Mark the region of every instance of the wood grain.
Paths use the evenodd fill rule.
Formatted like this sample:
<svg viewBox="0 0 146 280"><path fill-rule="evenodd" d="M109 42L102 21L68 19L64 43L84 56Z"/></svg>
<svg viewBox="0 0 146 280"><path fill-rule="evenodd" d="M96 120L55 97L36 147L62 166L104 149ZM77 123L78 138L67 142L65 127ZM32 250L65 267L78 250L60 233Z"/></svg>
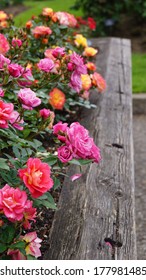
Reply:
<svg viewBox="0 0 146 280"><path fill-rule="evenodd" d="M136 247L134 203L134 183L133 150L132 121L132 100L131 77L131 51L129 39L109 38L95 39L92 42L94 47L99 47L99 53L97 57L96 63L98 71L105 77L107 84L106 92L99 95L96 91L91 93L91 101L98 106L96 109L84 109L81 114L81 124L88 128L90 135L94 138L95 142L101 149L102 160L99 165L94 163L83 168L83 176L77 181L72 183L69 178L65 179L59 202L59 210L56 212L51 232L47 251L44 258L52 260L88 259L109 260L116 259L121 260L136 259ZM68 170L69 176L79 172L78 166L71 166Z"/></svg>

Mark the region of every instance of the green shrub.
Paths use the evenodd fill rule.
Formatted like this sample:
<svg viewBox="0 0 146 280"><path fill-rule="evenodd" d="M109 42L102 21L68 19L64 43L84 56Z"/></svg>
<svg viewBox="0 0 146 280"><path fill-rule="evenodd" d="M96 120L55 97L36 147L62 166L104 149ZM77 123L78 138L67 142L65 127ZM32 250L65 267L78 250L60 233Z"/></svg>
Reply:
<svg viewBox="0 0 146 280"><path fill-rule="evenodd" d="M85 18L90 16L94 18L97 22L97 28L98 34L103 35L107 34L108 30L111 30L115 23L119 22L121 14L124 14L133 15L137 21L146 19L146 0L125 0L121 1L113 0L85 0L79 1L81 0L76 0L74 7L74 9L79 9L80 7L83 11L83 14Z"/></svg>

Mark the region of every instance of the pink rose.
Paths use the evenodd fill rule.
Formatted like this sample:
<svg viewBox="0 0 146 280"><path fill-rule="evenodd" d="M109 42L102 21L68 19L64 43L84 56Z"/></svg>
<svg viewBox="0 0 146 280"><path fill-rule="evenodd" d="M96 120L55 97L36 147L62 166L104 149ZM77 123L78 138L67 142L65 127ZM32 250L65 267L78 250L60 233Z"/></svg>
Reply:
<svg viewBox="0 0 146 280"><path fill-rule="evenodd" d="M39 238L37 236L36 232L30 232L24 235L25 236L20 236L19 241L25 241L26 243L25 252L26 256L22 254L19 250L20 249L8 249L7 255L11 256L11 259L14 260L25 260L27 259L27 255L31 255L37 258L41 256L41 252L40 249L42 240Z"/></svg>
<svg viewBox="0 0 146 280"><path fill-rule="evenodd" d="M67 130L68 124L66 123L62 123L61 121L59 122L55 125L53 127L53 134L56 135L57 135L58 139L63 142L67 141L66 140L66 135L65 135Z"/></svg>
<svg viewBox="0 0 146 280"><path fill-rule="evenodd" d="M26 255L31 255L37 258L41 256L41 252L40 250L41 244L39 244L43 241L39 238L38 239L36 232L30 232L26 234L25 235L25 236L21 239L25 241L27 245L25 249L26 253Z"/></svg>
<svg viewBox="0 0 146 280"><path fill-rule="evenodd" d="M72 146L73 153L75 158L89 159L93 159L95 162L99 162L101 158L99 149L94 143L93 138L90 137L89 134L88 130L87 130L81 125L77 122L73 122L67 130L67 135L66 144Z"/></svg>
<svg viewBox="0 0 146 280"><path fill-rule="evenodd" d="M26 186L29 190L33 198L36 198L42 195L46 192L51 189L53 185L53 181L50 176L50 167L47 163L43 163L40 159L36 158L29 158L29 160L27 162L27 167L18 171L19 175L19 176L23 181Z"/></svg>
<svg viewBox="0 0 146 280"><path fill-rule="evenodd" d="M12 46L15 47L21 47L22 45L22 41L19 39L13 38L12 41Z"/></svg>
<svg viewBox="0 0 146 280"><path fill-rule="evenodd" d="M24 69L21 65L17 64L11 64L13 63L9 64L8 69L10 75L16 78L20 77L24 71Z"/></svg>
<svg viewBox="0 0 146 280"><path fill-rule="evenodd" d="M24 79L22 81L21 79L18 81L19 85L24 87L27 86L31 86L32 85L32 81L34 80L31 70L32 69L26 68L28 69L25 69L21 77L22 78Z"/></svg>
<svg viewBox="0 0 146 280"><path fill-rule="evenodd" d="M70 61L74 66L74 68L78 74L87 74L87 67L84 63L83 59L80 55L75 52L72 52L74 53L70 55Z"/></svg>
<svg viewBox="0 0 146 280"><path fill-rule="evenodd" d="M82 88L82 85L80 73L79 75L77 71L74 71L71 76L70 82L69 85L72 89L79 93Z"/></svg>
<svg viewBox="0 0 146 280"><path fill-rule="evenodd" d="M11 187L7 184L1 189L0 190L0 210L2 210L3 211L5 216L11 221L13 222L15 221L19 221L23 219L23 214L27 199L27 196L25 191L21 191L19 188L15 188L17 189Z"/></svg>
<svg viewBox="0 0 146 280"><path fill-rule="evenodd" d="M58 148L58 158L59 158L61 162L65 163L71 160L72 160L73 156L73 154L71 148L72 147L66 146L62 146Z"/></svg>
<svg viewBox="0 0 146 280"><path fill-rule="evenodd" d="M22 107L26 109L30 110L34 109L32 108L38 106L41 104L41 99L37 97L36 96L35 92L33 91L29 88L23 88L25 89L21 89L18 94L18 97L22 104Z"/></svg>
<svg viewBox="0 0 146 280"><path fill-rule="evenodd" d="M0 90L0 97L4 97L4 91L1 87Z"/></svg>
<svg viewBox="0 0 146 280"><path fill-rule="evenodd" d="M30 226L30 221L34 221L35 223L36 214L37 214L36 210L37 209L32 207L33 202L29 200L27 200L24 210L23 215L24 215L24 219L23 226L25 229L30 229L31 225Z"/></svg>
<svg viewBox="0 0 146 280"><path fill-rule="evenodd" d="M45 59L41 59L40 61L37 65L39 69L45 72L51 72L51 71L54 67L55 65L52 59L48 58L43 58Z"/></svg>
<svg viewBox="0 0 146 280"><path fill-rule="evenodd" d="M11 257L12 260L26 260L26 256L25 256L21 253L19 249L13 250L15 249L8 249L7 254L7 255Z"/></svg>
<svg viewBox="0 0 146 280"><path fill-rule="evenodd" d="M55 58L57 58L61 56L62 58L65 54L65 48L63 47L55 47L57 48L53 49L52 53Z"/></svg>
<svg viewBox="0 0 146 280"><path fill-rule="evenodd" d="M51 112L49 109L44 109L46 108L42 109L39 111L40 116L45 119L46 119L50 116Z"/></svg>
<svg viewBox="0 0 146 280"><path fill-rule="evenodd" d="M1 54L0 55L0 70L3 70L4 66L10 64L11 61L7 58Z"/></svg>
<svg viewBox="0 0 146 280"><path fill-rule="evenodd" d="M8 122L11 118L11 117L14 107L12 103L4 103L1 99L0 101L0 128L8 128Z"/></svg>
<svg viewBox="0 0 146 280"><path fill-rule="evenodd" d="M77 174L79 173L72 175L70 178L72 182L78 179L83 175L81 173Z"/></svg>
<svg viewBox="0 0 146 280"><path fill-rule="evenodd" d="M22 125L24 122L23 118L20 119L20 116L18 112L17 111L13 111L11 115L10 122L12 125L14 127L19 130L23 130L24 129Z"/></svg>

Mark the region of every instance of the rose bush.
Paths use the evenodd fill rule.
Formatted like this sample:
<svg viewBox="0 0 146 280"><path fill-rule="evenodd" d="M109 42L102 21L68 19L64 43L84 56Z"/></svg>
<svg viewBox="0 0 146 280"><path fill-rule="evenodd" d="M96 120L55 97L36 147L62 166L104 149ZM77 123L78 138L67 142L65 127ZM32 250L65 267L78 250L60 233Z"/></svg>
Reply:
<svg viewBox="0 0 146 280"><path fill-rule="evenodd" d="M0 147L0 242L0 259L33 259L41 256L40 246L41 240L37 236L36 232L31 230L37 219L37 208L42 207L57 209L53 196L53 191L60 187L60 175L63 176L65 167L69 164L76 164L99 163L101 158L100 151L86 129L77 122L68 125L68 118L74 114L75 106L83 106L87 108L95 107L89 100L90 89L96 89L99 93L105 90L106 83L97 70L92 58L97 54L97 50L88 45L88 40L81 34L80 29L82 25L81 20L68 13L62 12L55 12L49 8L45 8L39 17L34 17L21 29L13 26L12 18L0 10L0 134L1 138ZM78 173L71 177L72 181L79 179L82 174ZM91 18L88 23L88 28L93 29L94 22Z"/></svg>

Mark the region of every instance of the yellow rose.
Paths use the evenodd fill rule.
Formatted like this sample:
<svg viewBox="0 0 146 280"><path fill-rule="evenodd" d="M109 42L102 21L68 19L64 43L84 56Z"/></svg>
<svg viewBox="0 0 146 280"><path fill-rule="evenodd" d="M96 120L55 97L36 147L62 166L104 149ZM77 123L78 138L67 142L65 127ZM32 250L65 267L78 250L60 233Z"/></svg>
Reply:
<svg viewBox="0 0 146 280"><path fill-rule="evenodd" d="M92 47L86 47L83 53L84 56L91 56L91 57L95 55L96 53L97 55L97 49L96 49Z"/></svg>
<svg viewBox="0 0 146 280"><path fill-rule="evenodd" d="M81 34L77 34L75 37L75 41L74 41L76 46L79 47L79 46L86 47L87 47L87 39Z"/></svg>
<svg viewBox="0 0 146 280"><path fill-rule="evenodd" d="M91 79L89 75L87 74L81 74L82 89L87 90L89 90L91 86Z"/></svg>

